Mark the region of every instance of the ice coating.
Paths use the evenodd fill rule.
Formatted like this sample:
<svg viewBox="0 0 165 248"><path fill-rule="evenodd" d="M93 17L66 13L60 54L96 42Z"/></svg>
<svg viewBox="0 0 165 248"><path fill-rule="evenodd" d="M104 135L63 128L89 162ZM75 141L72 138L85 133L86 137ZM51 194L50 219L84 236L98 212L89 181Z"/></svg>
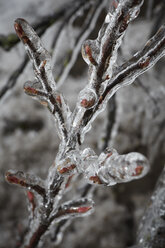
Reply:
<svg viewBox="0 0 165 248"><path fill-rule="evenodd" d="M111 148L112 149L107 149L106 151L101 153L99 157L98 156L92 154L94 153L90 150L85 149L82 154L83 161L85 164L82 172L89 181L90 183L94 183L103 184L110 186L115 184L118 183L126 182L143 177L148 172L149 168L149 163L148 161L142 154L138 153L129 153L125 155L119 155L115 149ZM88 154L86 155L84 157L84 154ZM86 152L89 151L88 153Z"/></svg>
<svg viewBox="0 0 165 248"><path fill-rule="evenodd" d="M122 38L129 23L131 21L137 17L138 11L142 5L143 1L135 1L123 0L125 1L116 2L113 14L109 12L102 27L99 32L98 36L96 40L89 40L85 41L82 47L82 55L85 61L89 66L89 90L92 88L95 92L99 101L97 102L97 106L93 106L93 111L89 114L83 110L77 105L73 114L73 119L77 120L77 126L74 121L74 130L70 131L75 133L75 131L80 132L82 141L84 140L84 134L90 130L91 124L98 114L106 108L107 102L118 89L124 85L119 82L117 86L113 87L108 95L106 92L107 85L113 84L113 72L115 68L118 50L122 42ZM86 124L86 115L88 115L88 121ZM135 78L131 80L131 84L132 83ZM130 82L128 79L128 85ZM105 93L106 97L103 97ZM80 95L82 94L80 91Z"/></svg>
<svg viewBox="0 0 165 248"><path fill-rule="evenodd" d="M51 65L51 57L47 50L44 47L40 39L36 33L28 23L23 19L17 19L15 22L15 29L17 34L25 46L26 51L33 64L34 72L36 78L37 84L35 83L25 84L24 89L27 94L35 95L36 99L38 95L38 97L40 102L45 104L49 108L58 124L59 135L62 140L66 139L67 133L67 127L66 120L69 119L70 111L68 106L60 93L56 89L56 84L53 77ZM44 95L44 101L40 100Z"/></svg>
<svg viewBox="0 0 165 248"><path fill-rule="evenodd" d="M85 198L80 198L82 199L74 200L66 202L60 206L58 211L53 217L53 219L55 219L57 223L61 221L62 220L64 220L76 217L83 217L90 214L93 209L94 203L91 199Z"/></svg>
<svg viewBox="0 0 165 248"><path fill-rule="evenodd" d="M164 168L161 175L158 180L155 190L150 200L146 209L145 214L141 222L138 235L138 244L142 246L147 248L154 247L162 247L164 246L165 238L164 234L165 226L165 166Z"/></svg>
<svg viewBox="0 0 165 248"><path fill-rule="evenodd" d="M89 88L86 88L80 93L79 98L80 106L86 109L89 109L95 106L97 101L97 96L94 90Z"/></svg>
<svg viewBox="0 0 165 248"><path fill-rule="evenodd" d="M57 167L57 171L61 174L65 175L68 174L73 174L76 168L78 163L79 163L79 157L76 151L74 150L72 151L71 151L67 153L63 156L61 157L57 157L56 162Z"/></svg>
<svg viewBox="0 0 165 248"><path fill-rule="evenodd" d="M98 174L99 178L100 176L101 181L110 186L111 185L118 183L126 182L143 177L148 172L149 168L149 163L145 157L141 154L137 153L130 153L126 155L113 154L109 157L108 157L103 166L99 169Z"/></svg>
<svg viewBox="0 0 165 248"><path fill-rule="evenodd" d="M16 172L10 171L5 175L8 182L21 186L27 191L27 197L30 205L29 210L32 211L30 222L30 229L26 236L25 242L21 247L36 247L43 235L53 229L55 224L59 232L55 235L61 237L61 232L67 224L70 219L86 215L91 213L93 208L93 201L89 198L88 189L86 195L79 193L68 201L64 196L72 188L67 186L72 183L72 176L78 177L80 173L87 179L90 184L103 184L108 186L129 181L140 178L146 174L149 168L148 160L141 154L132 152L121 156L114 148L108 148L98 156L91 148L87 148L82 151L81 146L84 140L85 135L90 129L92 123L99 113L105 109L108 101L118 89L133 82L135 78L147 70L157 62L161 57L165 55L165 26L162 26L159 31L144 47L141 51L135 54L132 58L121 65L117 67L116 60L121 42L128 25L136 17L144 0L129 0L117 1L112 1L113 6L113 10L108 13L96 39L85 41L82 46L82 55L89 68L89 73L88 82L85 88L80 92L76 106L72 114L62 94L57 90L57 86L53 76L51 64L51 56L44 47L39 37L27 22L22 19L17 19L15 23L15 27L17 34L23 43L33 65L35 77L35 81L25 83L24 88L25 93L40 101L43 105L47 106L49 110L54 117L61 142L59 146L59 150L55 159L48 172L47 178L42 181L39 177L21 172ZM64 78L67 75L69 66L72 66L79 48L82 40L91 30L96 20L106 1L92 1L94 20L87 16L84 29L79 39L71 43L73 49L70 64L64 72ZM70 25L74 18L70 19ZM77 34L76 29L73 35Z"/></svg>

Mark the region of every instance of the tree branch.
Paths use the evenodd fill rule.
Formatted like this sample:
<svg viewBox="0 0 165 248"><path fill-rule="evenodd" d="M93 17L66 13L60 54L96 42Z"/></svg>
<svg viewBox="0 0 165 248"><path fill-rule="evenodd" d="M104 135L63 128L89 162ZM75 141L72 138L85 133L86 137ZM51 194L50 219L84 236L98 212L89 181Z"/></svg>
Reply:
<svg viewBox="0 0 165 248"><path fill-rule="evenodd" d="M65 121L66 116L65 118L64 115L69 114L67 113L68 107L65 102L62 95L57 92L56 87L57 89L56 84L53 77L51 66L51 58L49 54L42 44L39 37L31 27L25 20L21 19L17 19L15 22L15 29L18 36L21 40L23 43L26 49L27 53L31 60L33 64L35 76L40 83L47 99L48 106L58 123L59 128L60 132L60 136L61 140L62 138L66 139L67 137L67 129ZM36 91L36 96L37 94L37 89ZM33 92L36 89L34 88Z"/></svg>
<svg viewBox="0 0 165 248"><path fill-rule="evenodd" d="M138 244L146 248L164 248L165 246L165 166L158 180L156 187L154 192L149 203L149 205L142 221L139 229L138 240Z"/></svg>

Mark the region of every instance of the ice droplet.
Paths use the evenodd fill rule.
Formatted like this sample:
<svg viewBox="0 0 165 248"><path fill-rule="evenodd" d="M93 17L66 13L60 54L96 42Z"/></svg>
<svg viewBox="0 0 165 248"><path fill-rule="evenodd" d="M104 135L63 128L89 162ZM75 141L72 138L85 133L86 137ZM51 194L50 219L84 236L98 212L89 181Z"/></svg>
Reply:
<svg viewBox="0 0 165 248"><path fill-rule="evenodd" d="M110 23L111 20L113 16L110 12L106 15L105 19L105 23Z"/></svg>
<svg viewBox="0 0 165 248"><path fill-rule="evenodd" d="M85 89L80 92L79 97L80 106L86 109L89 109L95 106L97 100L97 96L94 90L90 88L86 87Z"/></svg>

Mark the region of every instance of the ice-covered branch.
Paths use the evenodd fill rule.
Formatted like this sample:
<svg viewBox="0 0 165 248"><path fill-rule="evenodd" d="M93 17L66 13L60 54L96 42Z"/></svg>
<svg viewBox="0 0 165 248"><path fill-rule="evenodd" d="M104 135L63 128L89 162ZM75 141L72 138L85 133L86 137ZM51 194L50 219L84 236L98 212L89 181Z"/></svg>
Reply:
<svg viewBox="0 0 165 248"><path fill-rule="evenodd" d="M96 109L100 108L100 106L105 100L110 98L120 87L133 83L136 78L147 70L151 68L159 59L165 55L165 25L163 25L160 29L146 44L143 49L134 55L130 60L126 62L122 65L117 68L111 80L109 80L108 84L96 108Z"/></svg>
<svg viewBox="0 0 165 248"><path fill-rule="evenodd" d="M32 25L35 30L40 37L44 34L47 29L53 25L61 18L67 13L68 9L72 8L75 3L76 2L72 1L68 3L67 3L63 6L62 6L52 14L47 15L41 18L41 20L37 20L37 22ZM9 91L11 89L16 85L18 77L19 77L24 70L27 64L28 60L27 56L25 56L25 57L20 64L13 72L5 84L0 90L0 99L2 99ZM7 51L8 51L19 42L19 39L17 35L13 33L11 33L6 36L2 35L0 35L0 47L1 47ZM79 5L77 6L81 6L87 0L79 0Z"/></svg>
<svg viewBox="0 0 165 248"><path fill-rule="evenodd" d="M43 184L41 180L37 177L33 176L35 175L25 174L25 173L21 171L15 172L11 170L6 173L6 179L9 183L18 185L19 186L26 188L28 191L30 190L35 192L42 196L44 199L45 195L45 190L42 184Z"/></svg>
<svg viewBox="0 0 165 248"><path fill-rule="evenodd" d="M51 57L47 51L43 46L39 37L26 21L22 19L17 19L15 23L16 33L23 43L33 65L35 76L35 80L26 82L24 86L25 93L40 101L44 105L46 105L57 121L61 142L58 153L53 164L50 168L46 179L42 185L38 178L18 172L7 172L6 177L8 182L22 186L28 190L28 198L32 208L34 215L30 223L30 227L25 239L21 247L33 248L37 246L42 236L56 223L59 228L63 227L73 218L90 214L93 208L93 201L87 198L90 187L89 185L82 194L80 193L70 201L63 197L70 188L72 184L72 179L78 177L80 173L87 179L90 184L103 184L109 186L119 183L126 182L140 178L146 174L149 168L148 161L144 156L138 153L130 153L123 155L119 155L115 149L108 149L98 156L92 149L86 147L83 151L79 150L84 138L84 134L89 130L92 122L100 112L104 110L108 101L120 87L130 84L140 75L156 63L165 53L165 27L163 26L159 31L146 45L142 50L134 55L131 59L118 67L116 63L119 48L123 37L129 23L138 16L143 0L122 0L120 1L113 1L114 6L113 11L108 13L96 40L91 40L85 41L82 47L82 54L89 67L89 81L86 87L80 92L74 112L71 114L70 110L61 93L57 91L57 86L53 76L51 64ZM93 4L92 11L86 15L86 20L79 36L74 41L74 48L71 57L70 65L72 65L82 40L89 32L93 27L96 20L106 1L90 1ZM71 20L77 12L79 7L86 5L86 1L79 0L73 9L66 14L66 20ZM35 201L33 193L40 196ZM63 74L67 75L67 69Z"/></svg>
<svg viewBox="0 0 165 248"><path fill-rule="evenodd" d="M56 84L53 77L51 65L51 57L47 51L43 46L38 36L29 24L25 20L21 19L17 19L15 23L15 29L18 36L21 39L32 62L35 75L36 78L39 83L46 100L48 107L52 113L55 117L56 121L58 122L58 126L60 131L60 138L67 139L67 129L65 121L68 117L69 109L64 100L62 95L56 90ZM35 92L36 97L38 93L40 97L40 92L36 89L34 83L31 88L31 85L25 86L25 92Z"/></svg>
<svg viewBox="0 0 165 248"><path fill-rule="evenodd" d="M155 190L152 196L141 223L139 231L138 240L139 245L146 248L161 248L165 247L165 166L164 168L159 179L158 180Z"/></svg>
<svg viewBox="0 0 165 248"><path fill-rule="evenodd" d="M119 155L115 149L108 149L100 154L99 158L91 149L87 148L81 153L82 159L82 164L80 168L79 166L79 169L84 175L88 180L90 184L91 183L104 184L109 186L113 185L117 183L127 182L132 180L141 178L142 177L148 172L149 168L149 163L147 159L142 155L139 153L132 152L125 155Z"/></svg>
<svg viewBox="0 0 165 248"><path fill-rule="evenodd" d="M86 107L86 111L82 111L81 122L79 119L79 125L83 131L83 127L86 129L85 132L88 131L91 118L93 121L100 111L103 111L108 101L119 88L133 83L136 78L147 70L151 68L159 59L165 55L165 26L163 25L157 33L149 40L141 51L137 53L128 61L114 70L114 73L112 74L112 78L106 80L106 85L104 90L102 94L100 95L99 100L96 100L96 94L92 96L92 94L87 88L88 95L84 95L84 99L87 99L87 97L90 93L92 99L97 102L89 107ZM82 101L85 102L85 100ZM90 102L91 104L91 99Z"/></svg>
<svg viewBox="0 0 165 248"><path fill-rule="evenodd" d="M72 217L82 217L88 214L90 214L93 208L94 202L92 200L85 198L80 198L82 199L74 200L70 201L65 203L60 206L55 215L51 217L51 221L56 220L58 222L62 221L60 220L70 219Z"/></svg>
<svg viewBox="0 0 165 248"><path fill-rule="evenodd" d="M85 61L89 67L89 81L85 89L81 91L79 96L78 103L73 114L73 125L71 133L76 133L80 138L80 144L83 140L83 134L89 129L90 125L89 121L93 115L93 111L100 100L107 86L108 80L112 77L114 69L116 65L117 53L122 41L122 38L129 23L131 21L136 18L139 12L141 6L143 2L142 0L125 0L115 4L115 9L113 13L109 12L106 17L103 25L96 40L89 40L85 41L82 47L82 55ZM85 126L89 123L89 128Z"/></svg>

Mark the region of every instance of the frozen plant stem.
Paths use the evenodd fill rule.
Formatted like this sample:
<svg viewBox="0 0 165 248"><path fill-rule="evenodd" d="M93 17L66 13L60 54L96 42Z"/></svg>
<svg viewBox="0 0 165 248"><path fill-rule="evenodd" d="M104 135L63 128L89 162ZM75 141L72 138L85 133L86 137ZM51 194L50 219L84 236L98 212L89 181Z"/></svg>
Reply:
<svg viewBox="0 0 165 248"><path fill-rule="evenodd" d="M61 142L57 156L53 164L50 168L46 180L41 180L39 177L19 172L8 171L6 175L6 180L10 183L19 185L27 189L31 219L28 233L20 247L33 248L37 246L44 234L50 230L54 226L76 217L84 216L92 212L94 203L89 197L78 197L63 203L63 197L68 190L72 188L72 181L79 173L83 174L90 184L97 184L112 185L137 179L145 175L149 168L147 159L142 155L138 153L131 153L124 155L119 155L116 150L108 148L98 156L92 149L88 148L81 150L81 144L83 143L85 134L90 130L91 124L98 114L105 109L108 101L119 88L134 82L135 78L153 66L165 53L165 26L162 26L155 36L150 39L141 51L137 53L128 61L117 67L116 61L119 48L128 25L131 21L137 17L143 2L142 0L123 0L121 1L113 1L113 8L107 15L96 40L86 40L82 46L82 55L89 67L89 79L86 87L80 92L75 109L72 113L62 94L57 90L57 86L52 73L51 62L51 58L48 52L43 46L38 36L29 24L24 19L17 19L15 22L15 29L18 36L23 43L33 65L35 77L35 82L26 82L24 86L25 93L40 101L41 104L46 105L54 118Z"/></svg>
<svg viewBox="0 0 165 248"><path fill-rule="evenodd" d="M154 192L151 198L147 208L144 216L141 222L141 224L139 230L138 240L137 240L139 245L146 248L155 247L163 248L165 244L165 166L157 182L157 184Z"/></svg>

